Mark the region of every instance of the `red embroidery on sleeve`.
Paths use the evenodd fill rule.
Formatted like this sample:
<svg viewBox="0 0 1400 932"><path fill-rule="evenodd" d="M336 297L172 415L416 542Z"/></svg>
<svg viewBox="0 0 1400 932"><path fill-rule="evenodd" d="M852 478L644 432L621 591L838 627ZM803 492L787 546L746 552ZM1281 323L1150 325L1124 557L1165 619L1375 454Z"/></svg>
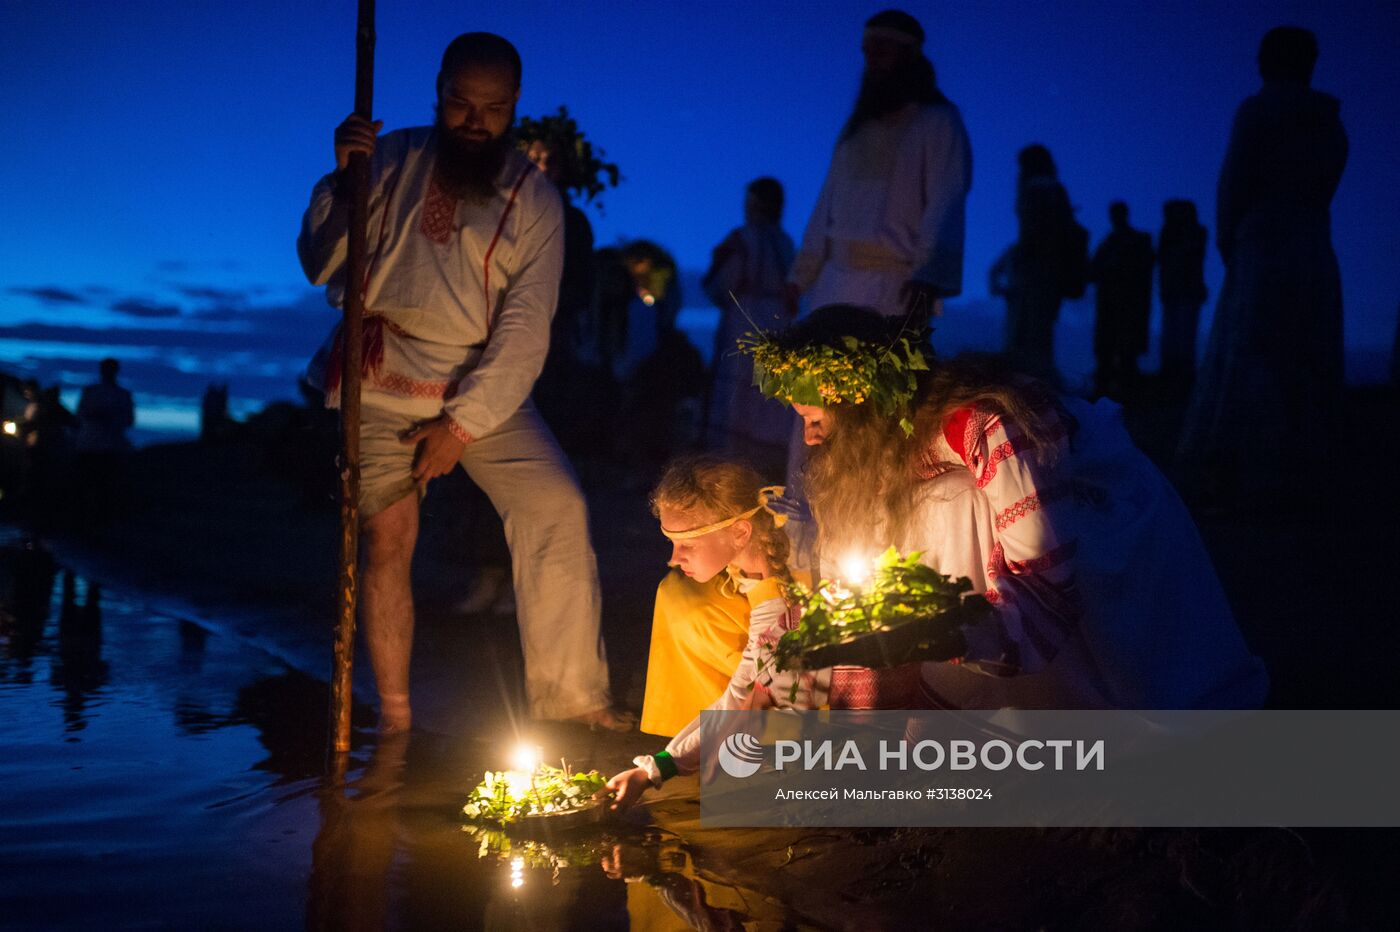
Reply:
<svg viewBox="0 0 1400 932"><path fill-rule="evenodd" d="M995 526L998 531L1004 530L1025 515L1040 509L1042 503L1041 496L1035 492L1024 497L998 513L995 517Z"/></svg>

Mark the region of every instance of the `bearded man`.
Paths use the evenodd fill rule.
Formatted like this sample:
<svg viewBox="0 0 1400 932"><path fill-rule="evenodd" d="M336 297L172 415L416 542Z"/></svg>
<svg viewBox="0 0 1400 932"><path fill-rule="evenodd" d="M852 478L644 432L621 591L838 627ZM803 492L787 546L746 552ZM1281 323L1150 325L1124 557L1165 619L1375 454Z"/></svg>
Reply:
<svg viewBox="0 0 1400 932"><path fill-rule="evenodd" d="M856 105L839 138L829 171L789 276L791 298L806 292L811 307L839 303L870 307L886 315L912 314L921 319L940 313L943 299L961 293L966 197L971 184L971 147L958 110L938 89L933 66L921 50L926 35L917 20L905 12L887 9L866 21L862 43L865 68Z"/></svg>
<svg viewBox="0 0 1400 932"><path fill-rule="evenodd" d="M436 125L399 130L376 139L381 124L351 115L334 132L337 169L315 185L297 246L305 273L339 307L344 295L348 201L342 180L352 152L370 155L369 269L363 287L366 307L362 394L360 511L364 520L363 623L380 699L382 732L406 731L411 725L408 672L414 626L410 566L417 535L419 498L430 481L461 465L500 511L511 550L530 710L534 718L574 720L624 731L631 723L610 709L607 671L599 629L600 607L596 560L588 533L586 508L576 477L528 398L547 351L563 261L562 208L555 186L520 153L510 135L520 90L521 60L513 45L499 36L481 32L461 35L446 48L437 78ZM341 369L338 343L325 368L328 405L338 405Z"/></svg>

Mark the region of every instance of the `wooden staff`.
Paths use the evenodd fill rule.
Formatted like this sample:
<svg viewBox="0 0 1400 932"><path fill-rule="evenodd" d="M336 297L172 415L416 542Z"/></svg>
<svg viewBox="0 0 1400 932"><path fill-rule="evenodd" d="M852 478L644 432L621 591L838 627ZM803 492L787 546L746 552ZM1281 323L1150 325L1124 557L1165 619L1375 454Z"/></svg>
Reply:
<svg viewBox="0 0 1400 932"><path fill-rule="evenodd" d="M340 405L342 444L340 468L341 504L341 537L339 583L339 614L334 643L334 666L331 687L330 713L333 751L337 756L350 751L352 675L358 588L358 525L360 401L362 345L362 325L367 257L367 228L369 192L369 159L364 153L352 153L347 167L350 198L347 262L343 306ZM355 112L367 121L372 120L373 58L375 41L374 0L359 0L356 33L356 75Z"/></svg>

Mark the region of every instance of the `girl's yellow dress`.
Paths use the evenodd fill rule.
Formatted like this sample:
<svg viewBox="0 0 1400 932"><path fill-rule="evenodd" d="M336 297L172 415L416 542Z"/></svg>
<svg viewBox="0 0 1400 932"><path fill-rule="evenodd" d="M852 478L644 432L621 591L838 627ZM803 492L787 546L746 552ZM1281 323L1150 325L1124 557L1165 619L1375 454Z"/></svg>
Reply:
<svg viewBox="0 0 1400 932"><path fill-rule="evenodd" d="M740 662L748 639L750 601L737 591L725 570L706 583L696 582L677 569L672 569L659 585L656 595L641 726L643 732L665 736L674 736L724 691Z"/></svg>

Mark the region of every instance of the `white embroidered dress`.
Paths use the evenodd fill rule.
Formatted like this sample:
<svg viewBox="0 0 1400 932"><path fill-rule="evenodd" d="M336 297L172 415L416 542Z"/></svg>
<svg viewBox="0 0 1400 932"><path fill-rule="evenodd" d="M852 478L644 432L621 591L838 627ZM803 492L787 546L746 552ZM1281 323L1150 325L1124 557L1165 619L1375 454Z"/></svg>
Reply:
<svg viewBox="0 0 1400 932"><path fill-rule="evenodd" d="M995 414L969 406L954 414L925 458L926 471L963 470L973 479L975 501L925 499L905 548L919 549L936 542L961 554L955 563L927 562L948 574L969 576L995 606L995 623L965 630L969 648L963 664L924 663L923 678L931 705L964 708L1107 708L1140 709L1249 708L1261 704L1268 689L1263 664L1248 651L1195 525L1171 485L1127 437L1117 404L1066 399L1057 439L1058 459L1049 466L1026 454L1024 440Z"/></svg>

